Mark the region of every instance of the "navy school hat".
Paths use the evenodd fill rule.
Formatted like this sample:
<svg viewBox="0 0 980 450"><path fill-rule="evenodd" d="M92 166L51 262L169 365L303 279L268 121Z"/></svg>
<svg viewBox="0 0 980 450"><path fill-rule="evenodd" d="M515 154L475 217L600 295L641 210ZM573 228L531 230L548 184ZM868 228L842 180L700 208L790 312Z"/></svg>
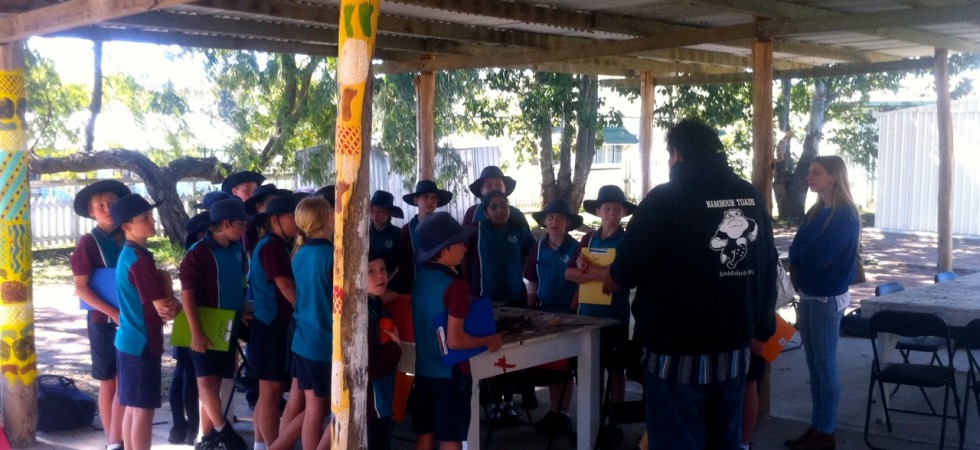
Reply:
<svg viewBox="0 0 980 450"><path fill-rule="evenodd" d="M213 204L210 210L211 223L216 224L228 220L234 221L239 220L247 221L250 216L246 213L242 202L235 199L228 199L219 201Z"/></svg>
<svg viewBox="0 0 980 450"><path fill-rule="evenodd" d="M254 215L258 213L257 204L261 202L271 195L281 196L286 195L292 195L292 191L278 188L273 183L268 183L260 186L255 190L250 198L244 202L244 209L248 215Z"/></svg>
<svg viewBox="0 0 980 450"><path fill-rule="evenodd" d="M320 190L315 191L313 195L321 197L328 201L328 202L332 208L336 208L336 186L334 185L323 186Z"/></svg>
<svg viewBox="0 0 980 450"><path fill-rule="evenodd" d="M232 189L240 184L247 182L254 182L259 186L265 179L264 175L253 171L241 171L230 175L221 183L221 190L230 194L232 193Z"/></svg>
<svg viewBox="0 0 980 450"><path fill-rule="evenodd" d="M439 199L437 206L438 207L444 206L450 202L453 196L451 192L445 190L439 189L435 182L431 180L419 180L416 185L415 191L411 193L403 195L403 199L407 204L415 205L415 199L418 195L426 193L435 193L438 195Z"/></svg>
<svg viewBox="0 0 980 450"><path fill-rule="evenodd" d="M116 194L118 200L132 193L130 189L121 182L114 180L100 180L81 189L74 197L73 208L77 215L87 218L91 217L89 213L90 201L93 195L102 193L111 192Z"/></svg>
<svg viewBox="0 0 980 450"><path fill-rule="evenodd" d="M482 186L485 180L489 178L500 178L503 180L505 187L505 194L508 196L513 193L516 187L516 180L511 177L504 175L500 167L491 165L483 168L479 178L469 185L470 190L476 197L482 197Z"/></svg>
<svg viewBox="0 0 980 450"><path fill-rule="evenodd" d="M274 215L294 213L299 200L290 194L285 196L278 197L268 202L265 213L260 213L253 216L253 221L257 224L261 225L267 218Z"/></svg>
<svg viewBox="0 0 980 450"><path fill-rule="evenodd" d="M614 185L606 185L601 187L597 195L597 199L593 200L585 200L583 203L585 210L591 214L595 214L596 210L604 203L619 203L624 207L625 211L624 217L632 214L636 207L636 205L628 201L622 189Z"/></svg>
<svg viewBox="0 0 980 450"><path fill-rule="evenodd" d="M415 255L415 262L420 263L428 261L438 254L442 249L454 244L466 242L477 229L460 225L448 212L436 212L421 221L417 228L419 250Z"/></svg>
<svg viewBox="0 0 980 450"><path fill-rule="evenodd" d="M115 233L120 231L122 225L137 216L156 208L161 202L150 204L140 194L130 194L119 199L109 210L113 220L114 227L111 233Z"/></svg>
<svg viewBox="0 0 980 450"><path fill-rule="evenodd" d="M378 190L374 192L370 201L370 205L388 209L392 217L399 218L399 219L404 218L404 211L393 203L394 199L393 194L382 190Z"/></svg>
<svg viewBox="0 0 980 450"><path fill-rule="evenodd" d="M229 193L222 191L212 191L205 194L201 202L194 205L194 207L198 209L209 210L213 204L221 200L234 199L240 200L239 198Z"/></svg>
<svg viewBox="0 0 980 450"><path fill-rule="evenodd" d="M568 221L568 230L576 229L581 226L584 220L582 216L574 213L570 205L566 199L557 198L548 202L543 210L532 213L532 217L540 226L545 227L545 218L551 213L555 213L560 214L566 217Z"/></svg>
<svg viewBox="0 0 980 450"><path fill-rule="evenodd" d="M211 222L210 214L207 210L203 212L199 213L189 219L185 225L185 230L187 234L185 242L185 249L189 249L192 244L197 241L195 238L197 234L209 226Z"/></svg>

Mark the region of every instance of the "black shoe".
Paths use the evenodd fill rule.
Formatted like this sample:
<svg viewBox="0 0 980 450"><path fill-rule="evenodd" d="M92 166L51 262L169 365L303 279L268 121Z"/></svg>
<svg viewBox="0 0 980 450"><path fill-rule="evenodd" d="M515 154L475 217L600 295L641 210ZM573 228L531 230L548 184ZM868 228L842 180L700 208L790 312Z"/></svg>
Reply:
<svg viewBox="0 0 980 450"><path fill-rule="evenodd" d="M221 431L217 433L217 442L224 446L225 450L248 450L246 442L233 428L230 423L226 422L224 427Z"/></svg>
<svg viewBox="0 0 980 450"><path fill-rule="evenodd" d="M202 436L200 440L193 444L194 446L194 450L219 450L221 445L218 441L216 432L213 430L206 435Z"/></svg>
<svg viewBox="0 0 980 450"><path fill-rule="evenodd" d="M169 444L183 444L187 433L187 427L172 426L169 432L168 439Z"/></svg>
<svg viewBox="0 0 980 450"><path fill-rule="evenodd" d="M185 437L185 441L184 441L186 445L194 445L197 435L197 430L198 430L197 426L191 427L189 426Z"/></svg>
<svg viewBox="0 0 980 450"><path fill-rule="evenodd" d="M571 422L570 417L567 413L563 413L553 410L551 410L540 420L532 425L539 431L554 434L573 434L574 432Z"/></svg>

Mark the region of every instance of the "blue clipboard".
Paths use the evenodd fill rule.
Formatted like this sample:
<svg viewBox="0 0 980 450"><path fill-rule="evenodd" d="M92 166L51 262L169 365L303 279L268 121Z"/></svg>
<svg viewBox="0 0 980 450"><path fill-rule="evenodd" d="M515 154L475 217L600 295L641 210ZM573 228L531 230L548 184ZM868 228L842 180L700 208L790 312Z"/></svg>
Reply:
<svg viewBox="0 0 980 450"><path fill-rule="evenodd" d="M464 321L464 329L469 335L480 337L492 335L497 332L493 308L489 298L484 297L471 302L469 312ZM453 350L448 348L448 313L441 313L434 316L433 320L442 357L442 364L447 367L451 367L487 350L487 346L464 350Z"/></svg>
<svg viewBox="0 0 980 450"><path fill-rule="evenodd" d="M105 301L118 309L119 306L116 282L116 268L99 268L94 271L90 277L89 282L89 287L100 297ZM90 311L96 309L79 298L79 303L80 309Z"/></svg>

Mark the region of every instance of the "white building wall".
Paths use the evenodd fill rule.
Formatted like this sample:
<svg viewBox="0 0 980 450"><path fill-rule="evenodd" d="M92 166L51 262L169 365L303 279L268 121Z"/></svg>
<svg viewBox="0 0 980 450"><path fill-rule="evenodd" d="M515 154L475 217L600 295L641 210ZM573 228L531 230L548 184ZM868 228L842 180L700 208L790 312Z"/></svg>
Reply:
<svg viewBox="0 0 980 450"><path fill-rule="evenodd" d="M936 130L936 107L932 105L878 114L879 136L877 206L875 226L887 230L914 232L937 232L938 166L938 142ZM952 105L954 160L952 232L958 235L980 235L980 98L956 101Z"/></svg>

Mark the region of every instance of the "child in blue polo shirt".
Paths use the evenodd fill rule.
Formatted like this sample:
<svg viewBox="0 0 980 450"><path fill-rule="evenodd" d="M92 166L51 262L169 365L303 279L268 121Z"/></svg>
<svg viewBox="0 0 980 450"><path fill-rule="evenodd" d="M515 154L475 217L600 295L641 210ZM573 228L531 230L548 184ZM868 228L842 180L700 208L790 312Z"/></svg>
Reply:
<svg viewBox="0 0 980 450"><path fill-rule="evenodd" d="M476 232L474 228L462 226L446 212L439 212L420 222L417 232L419 247L415 257L419 265L412 294L413 321L416 334L416 372L414 392L413 430L417 435L417 449L432 449L435 440L440 441L442 450L461 449L469 428L472 379L468 360L449 367L443 366L439 342L433 320L436 315L448 313L446 343L447 348L459 350L486 347L494 353L502 346L502 337L499 333L484 337L472 336L465 331L463 325L470 308L469 288L456 271L456 267L462 262L466 251L465 242Z"/></svg>
<svg viewBox="0 0 980 450"><path fill-rule="evenodd" d="M180 265L180 276L183 305L192 337L191 356L197 380L199 399L201 407L200 426L201 442L206 446L215 446L219 443L229 450L246 450L245 442L224 419L220 394L221 380L233 378L236 364L236 354L233 348L226 351L211 350L215 346L206 335L199 314L199 307L216 308L235 311L236 317L241 318L244 304L244 285L245 263L241 240L248 219L241 201L230 199L219 201L213 204L210 211L211 222L207 234L188 251ZM232 329L232 342L237 342L237 326Z"/></svg>
<svg viewBox="0 0 980 450"><path fill-rule="evenodd" d="M368 450L387 450L390 437L392 409L394 394L395 372L401 356L401 341L388 312L384 307L382 297L387 292L388 276L386 254L374 247L370 247L368 259L368 284L367 288L369 321L368 338L368 370L370 382L367 391L368 419L367 426ZM392 327L386 327L382 324L387 321Z"/></svg>
<svg viewBox="0 0 980 450"><path fill-rule="evenodd" d="M597 249L614 249L624 240L625 232L621 225L622 218L631 214L637 206L627 200L622 189L614 184L601 187L595 200L587 200L583 202L584 209L599 217L601 221L600 228L585 235L582 239L574 257L569 263L565 273L566 279L578 283L593 281L603 282L608 272L608 267L590 264L582 255L582 248ZM579 314L619 320L617 325L605 327L600 331L600 363L604 368L607 358L616 347L627 342L629 338L629 290L621 290L612 294L611 305L583 304L579 298L577 306ZM625 394L625 375L622 370L609 373L611 384L611 399L615 402L622 402Z"/></svg>
<svg viewBox="0 0 980 450"><path fill-rule="evenodd" d="M578 285L565 279L566 268L578 248L578 243L568 234L568 230L575 229L582 225L583 218L573 212L568 202L563 199L555 199L547 203L543 210L531 214L535 221L546 230L546 235L536 242L532 248L525 267L524 276L528 281L527 306L562 313L575 313L571 308L576 296ZM571 422L567 413L571 400L573 388L571 381L567 384L561 382L549 386L551 410L534 426L539 430L557 432L571 431ZM568 360L562 360L533 370L567 371Z"/></svg>
<svg viewBox="0 0 980 450"><path fill-rule="evenodd" d="M98 407L107 441L107 449L114 450L121 447L121 432L123 412L118 403L116 353L114 342L119 320L119 310L102 299L89 285L91 277L97 269L114 269L123 244L122 235L110 235L113 225L110 208L120 198L130 194L130 190L122 183L114 180L102 180L87 186L79 191L74 200L74 211L80 216L94 219L98 225L80 238L70 260L76 292L83 301L93 308L87 315L87 326L92 362L92 377L99 381Z"/></svg>
<svg viewBox="0 0 980 450"><path fill-rule="evenodd" d="M137 194L130 194L118 200L110 209L116 232L121 230L127 240L120 254L116 269L117 294L119 299L120 323L115 339L119 377L118 393L120 404L125 407L122 438L127 448L133 450L149 450L151 445L153 411L161 406L161 358L163 351L163 321L172 319L181 307L173 295L169 276L164 276L157 270L152 255L146 248L147 239L155 234L155 220L152 214L153 205Z"/></svg>
<svg viewBox="0 0 980 450"><path fill-rule="evenodd" d="M254 306L254 317L250 325L250 340L248 348L249 369L252 375L259 380L259 395L255 407L253 419L256 443L271 445L278 438L282 424L280 420L280 405L282 397L290 382L290 352L289 348L290 328L296 296L296 288L291 263L291 244L298 234L294 214L298 201L291 195L284 195L271 200L265 206L265 210L254 216L253 223L257 224L265 231L251 255L248 279Z"/></svg>

